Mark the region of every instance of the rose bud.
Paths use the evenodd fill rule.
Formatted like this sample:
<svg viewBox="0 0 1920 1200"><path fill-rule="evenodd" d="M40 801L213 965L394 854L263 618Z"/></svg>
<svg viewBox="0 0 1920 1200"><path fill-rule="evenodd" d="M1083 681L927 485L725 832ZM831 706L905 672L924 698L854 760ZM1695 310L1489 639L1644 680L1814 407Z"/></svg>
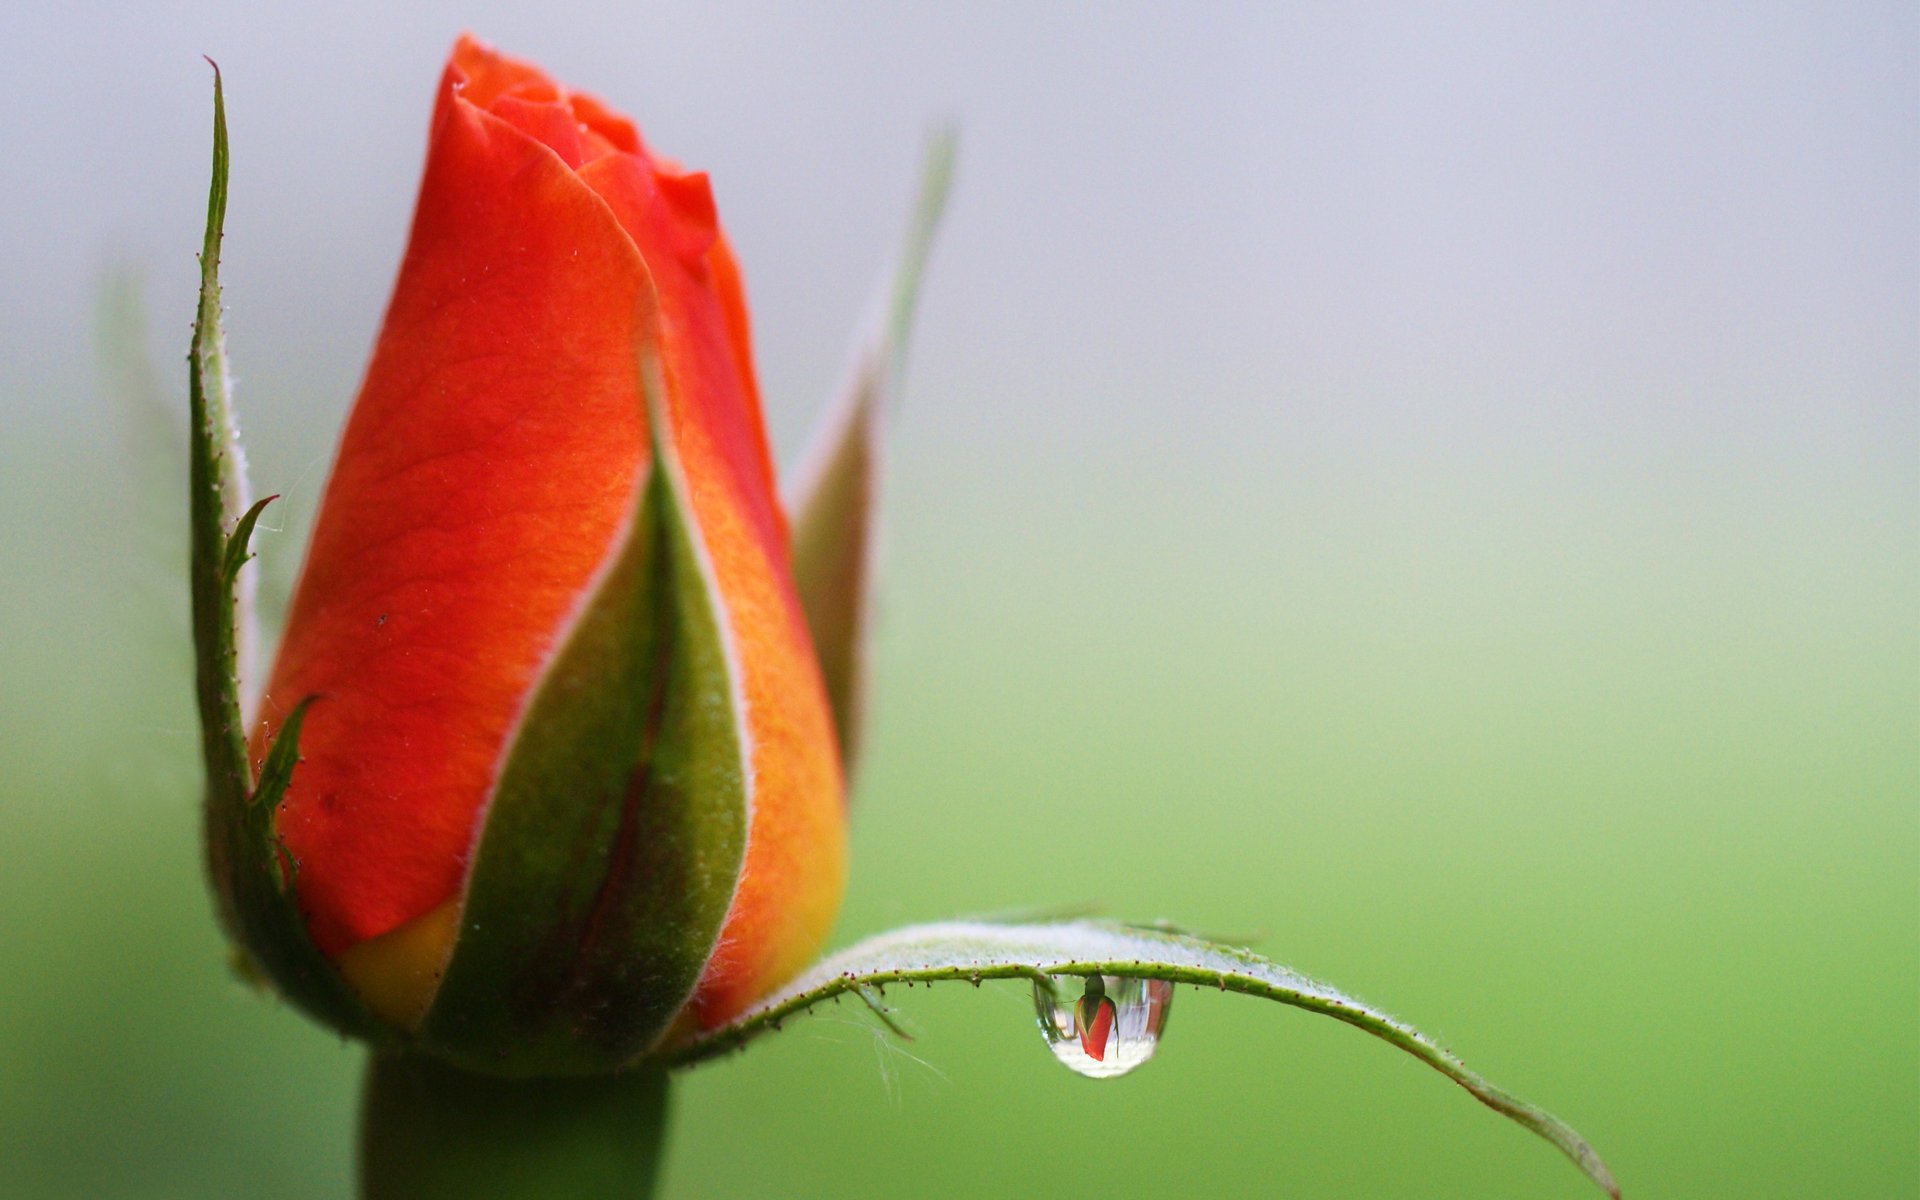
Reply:
<svg viewBox="0 0 1920 1200"><path fill-rule="evenodd" d="M284 725L298 749L272 821L299 926L385 1036L475 1070L520 1075L594 1073L632 1062L674 1032L724 1023L813 958L840 903L845 850L842 771L832 716L797 589L753 372L740 272L717 222L708 180L650 152L628 119L471 39L461 40L440 84L412 233L371 363L347 421L249 741L263 779ZM249 935L241 936L270 972L290 955Z"/></svg>

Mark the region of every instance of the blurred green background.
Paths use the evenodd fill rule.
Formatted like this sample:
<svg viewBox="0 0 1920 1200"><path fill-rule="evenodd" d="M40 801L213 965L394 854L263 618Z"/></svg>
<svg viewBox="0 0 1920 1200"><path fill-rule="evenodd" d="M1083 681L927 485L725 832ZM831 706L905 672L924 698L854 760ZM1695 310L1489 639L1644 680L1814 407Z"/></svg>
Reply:
<svg viewBox="0 0 1920 1200"><path fill-rule="evenodd" d="M836 940L956 912L1099 898L1119 913L1231 933L1398 1012L1591 1137L1633 1196L1920 1196L1920 114L1920 21L1911 5L1628 7L640 5L57 5L29 0L0 14L10 95L0 187L0 415L0 1194L9 1197L346 1197L358 1054L232 981L199 875L194 748L170 483L143 470L101 382L93 328L102 278L118 263L143 273L166 396L178 399L205 177L209 52L227 69L235 151L227 283L241 407L259 490L287 493L265 571L288 576L403 242L433 82L453 33L467 26L636 114L656 146L709 170L753 287L761 373L787 458L837 379L850 330L903 216L921 129L944 116L963 128L960 187L933 270L889 483L877 722L858 795L852 888ZM1333 1022L1239 998L1183 992L1161 1057L1124 1082L1090 1083L1052 1064L1018 988L903 992L918 1039L900 1047L842 1008L683 1080L666 1193L672 1197L1077 1194L1534 1197L1588 1194L1572 1167L1414 1062Z"/></svg>

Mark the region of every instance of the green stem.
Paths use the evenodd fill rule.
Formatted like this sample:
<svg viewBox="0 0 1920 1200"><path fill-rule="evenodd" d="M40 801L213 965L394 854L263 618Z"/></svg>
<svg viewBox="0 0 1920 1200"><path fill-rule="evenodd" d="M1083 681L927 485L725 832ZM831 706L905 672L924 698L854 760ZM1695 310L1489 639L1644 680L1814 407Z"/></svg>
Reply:
<svg viewBox="0 0 1920 1200"><path fill-rule="evenodd" d="M370 1059L362 1103L360 1176L362 1200L527 1200L563 1196L571 1200L645 1200L653 1195L661 1158L668 1103L668 1074L660 1067L645 1067L614 1076L548 1079L506 1079L474 1075L424 1058L375 1053Z"/></svg>

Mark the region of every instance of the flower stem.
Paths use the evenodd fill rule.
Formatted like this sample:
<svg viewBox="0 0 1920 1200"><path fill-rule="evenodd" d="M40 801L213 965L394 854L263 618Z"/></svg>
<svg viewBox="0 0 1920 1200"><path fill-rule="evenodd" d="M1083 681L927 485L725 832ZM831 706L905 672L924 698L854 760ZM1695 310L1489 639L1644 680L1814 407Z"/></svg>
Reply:
<svg viewBox="0 0 1920 1200"><path fill-rule="evenodd" d="M363 1096L360 1138L360 1195L366 1200L518 1200L563 1196L573 1200L645 1200L653 1195L661 1158L668 1103L668 1074L660 1067L644 1067L613 1076L548 1079L505 1079L476 1075L421 1057L377 1053L370 1058Z"/></svg>

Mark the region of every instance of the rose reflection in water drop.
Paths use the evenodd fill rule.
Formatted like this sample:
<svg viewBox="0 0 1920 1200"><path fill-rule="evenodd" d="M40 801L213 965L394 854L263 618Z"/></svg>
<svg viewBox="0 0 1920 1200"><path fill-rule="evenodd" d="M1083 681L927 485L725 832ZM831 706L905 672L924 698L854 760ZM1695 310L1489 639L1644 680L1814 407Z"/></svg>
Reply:
<svg viewBox="0 0 1920 1200"><path fill-rule="evenodd" d="M1053 1055L1073 1072L1092 1078L1112 1078L1128 1073L1152 1057L1166 1025L1174 986L1166 981L1114 975L1058 975L1034 983L1034 997L1039 1027Z"/></svg>

